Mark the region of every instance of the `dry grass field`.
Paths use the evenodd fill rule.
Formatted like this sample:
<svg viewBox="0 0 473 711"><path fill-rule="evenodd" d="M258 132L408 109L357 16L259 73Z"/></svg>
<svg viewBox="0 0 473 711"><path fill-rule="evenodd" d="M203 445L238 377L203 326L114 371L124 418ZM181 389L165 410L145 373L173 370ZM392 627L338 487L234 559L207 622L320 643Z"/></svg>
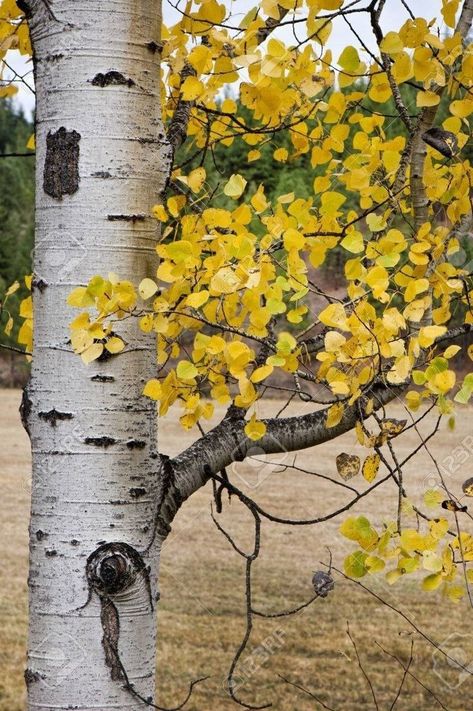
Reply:
<svg viewBox="0 0 473 711"><path fill-rule="evenodd" d="M417 634L402 618L355 585L337 577L335 591L295 617L256 621L252 643L243 656L240 695L246 702L258 704L272 702L274 711L306 711L324 708L345 711L364 709L419 711L441 708L451 711L469 711L473 706L473 677L450 664ZM223 687L226 671L244 631L243 563L215 527L210 517L211 488L206 487L183 506L163 551L159 627L159 704L169 706L180 702L192 677L211 675L195 692L187 707L191 711L228 711L237 707L226 698ZM22 711L24 707L23 674L26 633L28 486L30 464L27 439L17 416L19 392L0 390L0 468L1 486L0 531L1 548L0 585L0 711ZM335 563L339 565L350 548L336 532L345 515L315 527L287 527L263 524L262 552L255 569L254 592L258 607L270 613L295 606L310 598L312 572L328 559L327 546L332 549ZM446 647L451 655L473 669L473 611L464 600L456 605L419 590L418 581L407 578L388 588L381 576L363 581L413 620L425 633ZM335 508L347 500L346 492L320 479L288 469L275 474L267 464L237 464L231 476L269 510L294 517L310 517ZM357 452L352 433L336 441L298 454L297 465L336 478L335 456L342 451ZM471 432L472 411L462 414L453 433L443 426L430 448L440 462L466 448L462 443ZM358 510L379 523L394 515L396 491L389 482L359 504ZM235 500L225 505L221 520L243 548L251 545L251 527L247 511ZM419 502L433 463L424 450L406 466L404 477L415 501ZM160 422L161 451L174 454L193 438L170 419ZM394 702L404 671L381 647L407 664L412 641L415 653L410 669L417 681L408 674L399 699ZM460 493L462 480L473 475L473 456L449 480L452 490ZM413 429L395 443L401 457L417 445L420 439ZM358 665L356 655L347 633L347 620L364 668L375 690L376 702ZM279 674L306 688L326 704L283 682ZM433 417L428 417L420 428L425 433L432 427ZM293 462L292 454L273 458L288 465ZM400 406L393 407L394 416L402 417Z"/></svg>

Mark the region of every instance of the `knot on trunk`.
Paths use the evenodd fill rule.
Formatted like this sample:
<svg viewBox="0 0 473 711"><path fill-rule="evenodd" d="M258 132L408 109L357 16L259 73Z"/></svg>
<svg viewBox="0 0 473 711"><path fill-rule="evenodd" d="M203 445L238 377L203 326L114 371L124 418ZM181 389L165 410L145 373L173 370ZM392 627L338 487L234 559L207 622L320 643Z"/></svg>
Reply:
<svg viewBox="0 0 473 711"><path fill-rule="evenodd" d="M131 545L121 542L114 542L102 545L91 554L87 560L86 573L90 587L101 597L116 595L125 591L134 584L138 576L146 575L146 567L142 557Z"/></svg>
<svg viewBox="0 0 473 711"><path fill-rule="evenodd" d="M124 610L126 599L132 597L135 610L137 600L144 589L152 612L153 608L149 572L140 553L127 543L119 542L105 543L98 548L89 556L86 566L86 575L89 587L89 600L92 590L99 596L101 612L100 617L103 635L102 640L106 666L110 668L110 675L113 680L125 680L127 687L132 690L129 684L127 673L119 654L120 616ZM134 584L141 582L142 586Z"/></svg>

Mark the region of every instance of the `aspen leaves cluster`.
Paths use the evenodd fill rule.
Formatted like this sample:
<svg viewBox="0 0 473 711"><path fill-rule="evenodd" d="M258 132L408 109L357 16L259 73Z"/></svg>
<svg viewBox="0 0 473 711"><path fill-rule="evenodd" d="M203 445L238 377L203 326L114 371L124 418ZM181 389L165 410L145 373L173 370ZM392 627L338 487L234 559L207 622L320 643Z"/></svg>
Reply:
<svg viewBox="0 0 473 711"><path fill-rule="evenodd" d="M144 391L159 402L162 415L176 402L183 408L181 423L189 428L212 413L210 401L250 410L279 369L317 381L339 400L328 418L329 426L337 423L345 404L354 404L378 377L393 385L411 381L417 386L406 394L408 406L415 411L425 399L435 398L442 413L452 412L457 378L449 363L459 346L438 344L455 318L471 324L470 286L466 272L451 262L462 246L456 228L470 215L471 164L461 153L470 133L473 51L453 29L458 7L456 2L443 2L441 17L407 19L398 30L387 31L378 46L378 58L363 47L347 46L337 59L326 46L336 17L343 12L343 0L264 1L248 12L235 29L224 4L209 0L188 4L179 22L163 29L163 101L165 121L171 126L176 106L187 101L189 110L184 158L173 166L170 191L152 211L161 228L158 271L136 288L116 278L111 290L97 277L73 292L68 303L79 308L95 307L98 319L81 314L72 324L74 349L88 362L108 348L117 353L120 345L107 317L136 313L141 330L158 334L158 369L168 366ZM307 199L290 192L270 200L264 184L250 185L243 174L233 172L212 189L203 165L186 170L189 155L238 142L250 163L259 160L261 149L284 129L289 140L273 152L275 164L309 159L314 171L313 194ZM439 102L443 91L448 98L442 127L455 136L459 153L450 163L426 144L423 183L430 206L429 219L416 229L409 171L404 164L411 147L399 119L397 135L386 106L392 99L392 82L401 92L405 83L416 88L412 115ZM317 290L317 273L334 251L343 254L346 298L327 298L327 305L315 313L311 305ZM267 29L297 21L299 44ZM311 354L303 335L321 331L324 346ZM471 389L467 380L456 399L466 403ZM192 350L183 352L182 338L194 333ZM376 105L376 111L363 110L366 94ZM380 58L388 57L389 76ZM452 29L441 37L439 25ZM183 67L192 67L182 80Z"/></svg>
<svg viewBox="0 0 473 711"><path fill-rule="evenodd" d="M138 285L122 279L121 275L93 276L87 284L78 284L67 299L77 316L71 318L71 346L87 365L103 357L117 357L128 346L120 336L120 319L134 317L141 332L157 335L157 375L144 385L144 395L158 402L161 416L178 406L181 424L188 429L213 416L214 406L236 406L247 416L246 435L255 441L265 436L266 424L257 418L256 403L267 391L276 390L282 374L294 383L293 395L301 395L301 386L322 388L329 403L325 424L328 431L340 423L347 409L358 404L367 416L373 411L372 386L404 386L406 405L414 414L425 402L452 418L456 404L467 405L473 392L473 372L459 383L453 361L461 349L451 334L473 324L473 288L470 265L472 168L468 148L473 110L473 45L456 29L463 2L443 0L437 17L425 2L424 17L408 16L383 34L372 2L363 6L341 0L261 0L242 17L230 17L227 4L215 0L187 0L177 22L162 29L162 115L169 135L186 137L176 144L167 193L157 197L151 213L160 236L156 246L160 266ZM463 594L456 580L456 555L473 562L473 538L461 531L446 542L449 525L445 517L435 517L423 531L387 522L380 532L363 516L344 522L341 533L360 547L345 561L346 574L357 577L386 569L388 583L414 571L423 571L425 590L441 589L453 600ZM379 449L402 431L404 425L384 419L376 436L360 420L354 429L359 443L367 449L363 458L343 452L337 460L338 475L347 480L361 472L368 486L377 484L382 464ZM264 180L255 182L244 172L270 152L274 172L283 166L310 166L312 175L307 192L272 194ZM10 48L30 53L26 22L13 0L0 3L0 60ZM324 268L336 256L342 266L343 295L319 287ZM216 150L238 146L240 166L220 164L217 185L208 168ZM21 342L31 349L31 299L22 306ZM342 27L352 40L336 57L330 48L331 33ZM371 39L351 31L354 12L364 14ZM436 150L433 128L445 135L448 150ZM3 81L0 96L13 95L15 84ZM420 153L420 176L412 170L414 152ZM440 506L433 492L425 505Z"/></svg>

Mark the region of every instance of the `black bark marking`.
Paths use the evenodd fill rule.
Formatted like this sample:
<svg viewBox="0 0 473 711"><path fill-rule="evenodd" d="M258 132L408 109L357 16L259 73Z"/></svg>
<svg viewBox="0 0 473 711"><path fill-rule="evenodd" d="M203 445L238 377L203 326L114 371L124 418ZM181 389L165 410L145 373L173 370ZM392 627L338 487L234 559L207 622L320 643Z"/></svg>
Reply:
<svg viewBox="0 0 473 711"><path fill-rule="evenodd" d="M21 421L26 432L30 435L29 423L28 422L32 407L32 403L29 397L27 385L23 390L21 403L19 409Z"/></svg>
<svg viewBox="0 0 473 711"><path fill-rule="evenodd" d="M44 61L49 62L54 62L58 61L63 58L64 58L64 54L60 53L56 53L54 54L49 54L45 56Z"/></svg>
<svg viewBox="0 0 473 711"><path fill-rule="evenodd" d="M92 79L90 83L95 86L103 87L113 85L121 85L131 87L135 85L135 82L130 78L125 77L122 73L112 70L106 73L99 73Z"/></svg>
<svg viewBox="0 0 473 711"><path fill-rule="evenodd" d="M47 136L46 156L43 175L43 188L45 193L56 199L61 199L65 195L72 195L78 190L79 182L79 142L82 136L74 130L68 131L62 126L56 133L50 131Z"/></svg>
<svg viewBox="0 0 473 711"><path fill-rule="evenodd" d="M47 550L45 551L45 555L48 557L53 557L57 556L57 551L53 549L54 550Z"/></svg>
<svg viewBox="0 0 473 711"><path fill-rule="evenodd" d="M30 19L32 12L30 5L27 1L28 0L17 0L16 4L17 4L18 8L24 13L26 19Z"/></svg>
<svg viewBox="0 0 473 711"><path fill-rule="evenodd" d="M100 178L107 179L111 177L111 173L107 171L98 171L91 174L92 177L96 177Z"/></svg>
<svg viewBox="0 0 473 711"><path fill-rule="evenodd" d="M34 277L32 281L31 288L32 292L37 288L40 292L42 294L47 287L48 285L42 278Z"/></svg>
<svg viewBox="0 0 473 711"><path fill-rule="evenodd" d="M143 137L138 137L138 142L142 144L161 144L165 141L161 140L155 138Z"/></svg>
<svg viewBox="0 0 473 711"><path fill-rule="evenodd" d="M142 449L146 446L146 442L144 441L139 440L135 439L130 440L126 442L126 447L131 450L137 449L141 450Z"/></svg>
<svg viewBox="0 0 473 711"><path fill-rule="evenodd" d="M38 530L37 530L35 535L36 535L37 540L40 541L48 537L49 534L45 533L40 529Z"/></svg>
<svg viewBox="0 0 473 711"><path fill-rule="evenodd" d="M74 417L72 413L67 413L58 411L54 408L47 412L39 412L38 414L40 418L50 423L54 427L56 427L58 421L70 420Z"/></svg>
<svg viewBox="0 0 473 711"><path fill-rule="evenodd" d="M113 358L116 354L111 353L104 348L104 349L101 355L97 358L97 362L106 362ZM111 334L109 335L114 335L112 334Z"/></svg>
<svg viewBox="0 0 473 711"><path fill-rule="evenodd" d="M152 40L145 45L150 52L154 54L157 52L161 54L163 48L163 44L161 43L157 43L156 41Z"/></svg>
<svg viewBox="0 0 473 711"><path fill-rule="evenodd" d="M30 668L26 668L24 672L24 679L27 687L28 687L32 684L41 680L41 675L37 672L33 672Z"/></svg>
<svg viewBox="0 0 473 711"><path fill-rule="evenodd" d="M129 215L123 214L110 214L106 216L108 221L122 221L133 222L133 223L137 222L141 222L146 219L146 215L142 214L133 214Z"/></svg>
<svg viewBox="0 0 473 711"><path fill-rule="evenodd" d="M107 448L117 442L117 440L111 437L105 436L100 437L85 437L85 444L89 445L93 445L99 447Z"/></svg>
<svg viewBox="0 0 473 711"><path fill-rule="evenodd" d="M133 487L129 489L129 491L130 495L134 498L139 498L147 493L146 489L142 487Z"/></svg>
<svg viewBox="0 0 473 711"><path fill-rule="evenodd" d="M91 377L91 381L95 382L99 382L106 383L114 382L115 380L114 376L109 375L105 375L97 374Z"/></svg>

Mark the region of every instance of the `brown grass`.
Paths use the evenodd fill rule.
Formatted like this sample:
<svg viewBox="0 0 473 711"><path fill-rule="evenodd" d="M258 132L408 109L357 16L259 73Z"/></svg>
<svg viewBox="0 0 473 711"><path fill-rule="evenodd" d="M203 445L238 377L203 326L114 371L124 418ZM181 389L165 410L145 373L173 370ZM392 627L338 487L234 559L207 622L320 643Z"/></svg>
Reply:
<svg viewBox="0 0 473 711"><path fill-rule="evenodd" d="M256 621L252 643L242 658L245 681L239 693L248 702L263 703L272 701L275 711L322 709L314 699L279 680L278 673L309 689L331 708L341 711L376 708L370 690L360 669L346 630L348 621L363 664L375 690L379 710L390 710L402 677L402 668L376 645L376 641L406 663L414 640L414 659L410 669L450 711L468 711L472 706L473 679L448 663L401 618L354 585L338 579L334 593L294 618ZM184 696L190 679L208 674L212 677L198 688L187 708L191 711L229 711L236 708L224 695L223 685L228 665L244 631L243 563L217 531L209 516L211 490L207 486L182 507L163 551L159 624L159 704L172 706ZM0 391L0 430L2 434L0 535L2 543L0 574L0 711L21 711L24 707L23 675L26 634L28 483L30 462L27 439L17 418L18 391ZM312 573L326 557L329 544L339 565L351 547L336 532L345 515L317 527L285 527L264 523L262 540L263 550L255 570L255 599L261 610L276 611L298 605L310 597ZM389 589L379 576L366 583L409 616L433 639L446 643L452 654L473 668L473 612L465 601L456 605L420 590L417 579L404 579ZM317 515L346 502L346 493L322 480L290 470L269 475L256 489L251 488L259 473L258 466L238 464L231 476L271 511L295 517ZM296 464L336 477L334 461L339 451L357 452L352 433L339 440L299 454ZM395 707L399 711L426 711L442 707L419 683L408 677ZM357 507L377 523L392 517L395 511L395 488L388 483ZM251 524L247 513L235 499L225 505L221 518L243 548L251 545ZM471 431L471 410L460 417L454 433L443 427L431 449L441 462ZM432 463L425 451L406 467L405 478L416 502L421 502L425 476L432 472ZM160 448L171 455L193 438L168 418L160 423ZM449 479L453 490L460 493L462 480L473 474L470 460ZM412 431L398 439L397 448L401 456L418 444L418 435ZM253 650L264 642L274 649L261 663L261 654ZM434 421L430 416L421 426L425 434ZM285 463L292 462L292 456L286 455ZM402 416L399 406L393 414Z"/></svg>

